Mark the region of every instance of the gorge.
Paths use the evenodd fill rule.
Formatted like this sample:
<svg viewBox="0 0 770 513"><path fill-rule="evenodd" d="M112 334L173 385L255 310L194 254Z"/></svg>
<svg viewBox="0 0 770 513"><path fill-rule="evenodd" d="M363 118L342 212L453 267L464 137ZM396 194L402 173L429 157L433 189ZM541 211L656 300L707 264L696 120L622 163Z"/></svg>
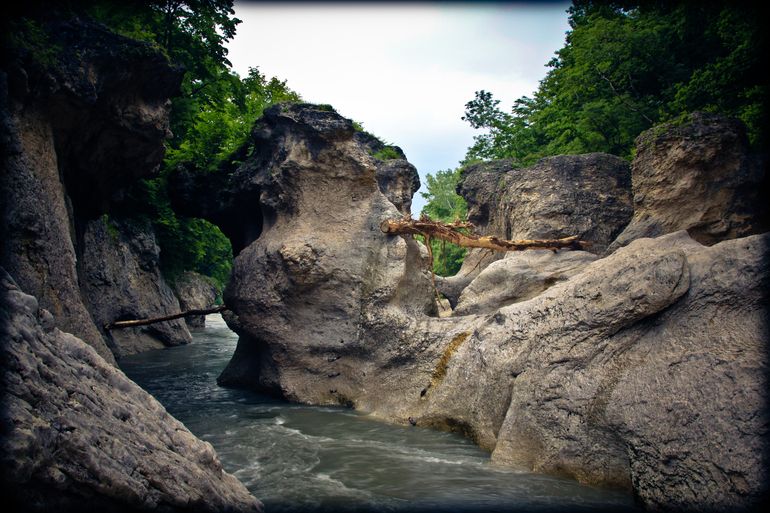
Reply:
<svg viewBox="0 0 770 513"><path fill-rule="evenodd" d="M383 158L385 145L324 105L280 103L266 109L251 131L251 153L237 168L202 174L193 166L180 166L171 178L174 208L210 219L231 239L236 257L224 295L227 324L240 336L235 354L218 381L224 386L257 390L296 403L347 406L389 422L457 432L491 453L491 462L627 491L647 510L752 511L767 503L768 223L765 157L749 148L740 120L700 112L641 134L632 164L606 153L549 157L524 170L505 160L469 165L458 187L481 234L510 239L579 236L595 243L589 251L534 251L491 256L472 250L459 276L432 281L424 247L410 236L384 235L381 222L410 216L412 196L419 186L416 170L396 146ZM224 472L212 446L196 438L117 368L121 355L190 342L184 321L116 334L102 330L107 321L177 312L180 306L158 268L158 248L148 227L112 223L104 216L132 180L154 174L165 153L170 97L177 94L183 71L150 45L119 36L91 20L52 14L47 26L63 49L55 66L41 64L30 51L3 56L0 92L2 148L1 205L2 491L20 511L260 511L263 507L234 477ZM436 288L449 300L453 314L439 317Z"/></svg>

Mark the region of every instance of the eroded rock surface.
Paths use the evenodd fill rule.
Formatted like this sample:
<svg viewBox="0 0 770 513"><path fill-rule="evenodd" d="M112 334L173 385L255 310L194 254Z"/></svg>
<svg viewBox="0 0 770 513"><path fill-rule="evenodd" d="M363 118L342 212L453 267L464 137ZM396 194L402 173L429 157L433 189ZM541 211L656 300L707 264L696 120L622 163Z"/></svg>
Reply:
<svg viewBox="0 0 770 513"><path fill-rule="evenodd" d="M468 203L468 219L479 227L483 235L495 235L507 239L551 239L580 235L582 240L595 243L587 250L600 256L628 223L633 215L631 192L631 169L626 161L608 154L594 153L582 155L563 155L545 158L528 168L516 168L509 159L467 166L457 187L458 192Z"/></svg>
<svg viewBox="0 0 770 513"><path fill-rule="evenodd" d="M49 512L116 511L259 512L263 507L237 479L223 471L221 463L211 445L198 439L166 412L162 405L97 354L94 349L75 337L54 327L51 315L39 306L35 298L22 292L0 266L0 328L2 393L0 415L2 442L0 446L0 485L6 505L12 511Z"/></svg>
<svg viewBox="0 0 770 513"><path fill-rule="evenodd" d="M630 165L625 161L609 154L596 153L583 155L562 155L542 159L529 168L518 168L512 160L505 159L471 165L465 169L456 190L468 203L467 219L477 226L479 235L493 235L507 240L530 239L550 239L580 235L582 240L594 243L585 250L596 255L601 255L626 226L633 215ZM500 259L521 259L521 266L528 266L529 256L502 253L490 254L485 250L471 249L467 254L462 269L456 277L439 280L438 288L455 306L463 290L467 296L471 291L466 288L487 266ZM504 265L515 266L519 265L510 262Z"/></svg>
<svg viewBox="0 0 770 513"><path fill-rule="evenodd" d="M53 316L58 327L83 339L109 361L115 359L94 323L80 289L77 264L82 255L83 228L87 222L104 214L112 198L136 178L151 176L165 155L164 141L169 135L169 98L178 91L184 69L169 63L166 57L148 44L113 34L103 26L53 4L39 13L36 22L48 36L47 45L54 53L53 62L41 63L34 53L22 45L3 52L0 73L0 131L3 137L0 152L0 262L25 292L36 297Z"/></svg>
<svg viewBox="0 0 770 513"><path fill-rule="evenodd" d="M683 231L658 239L641 239L587 269L575 282L555 287L531 302L501 309L497 317L508 344L524 335L525 341L509 361L515 378L510 406L491 461L577 478L582 481L631 489L650 509L737 511L759 504L767 494L768 414L768 307L767 300L769 235L727 241L708 249L693 243ZM490 333L485 348L495 347L500 337ZM586 305L566 308L565 301Z"/></svg>
<svg viewBox="0 0 770 513"><path fill-rule="evenodd" d="M687 230L694 239L706 245L770 230L770 212L767 207L767 197L770 192L770 179L766 172L766 156L749 148L745 125L740 119L705 113L696 113L677 123L669 123L649 130L637 138L633 170L634 215L632 221L611 247L610 252L640 237L655 237L680 230Z"/></svg>
<svg viewBox="0 0 770 513"><path fill-rule="evenodd" d="M408 210L403 191L413 191L417 171L405 161L388 164L388 173L381 172L385 163L371 153L374 139L355 131L351 121L314 105L280 104L266 110L254 129L255 157L242 165L231 178L233 183L242 184L248 196L259 190L259 202L250 208L259 208L263 227L256 240L239 252L223 300L237 314L226 318L240 336L237 355L219 379L222 384L256 387L296 401L319 402L344 401L337 367L356 364L345 355L365 353L368 349L361 346L360 321L376 303L394 301L423 313L436 313L418 249L413 273L406 279L401 272L409 247L417 248L415 240L383 237L379 227L384 219L403 216L385 194ZM330 360L342 359L336 366L329 366Z"/></svg>
<svg viewBox="0 0 770 513"><path fill-rule="evenodd" d="M603 259L598 258L630 218L629 165L601 154L540 161L541 184L504 163L496 162L474 189L482 192L509 181L518 199L472 207L496 220L478 219L487 234L510 238L546 238L582 233L598 242L592 253L538 252L498 261L480 272L457 309L466 315L438 318L421 248L411 238L378 233L379 222L402 214L380 188L372 155L357 141L346 119L310 106L286 105L271 108L255 127L255 156L232 175L258 202L263 229L237 256L224 302L234 311L225 319L241 335L236 352L220 383L258 389L295 401L319 404L344 404L394 422L455 431L493 452L492 461L628 490L649 508L744 509L758 505L769 490L764 470L767 443L766 338L769 235L747 237L705 248L682 231L656 239L641 239ZM531 217L530 228L514 211Z"/></svg>
<svg viewBox="0 0 770 513"><path fill-rule="evenodd" d="M208 309L213 308L216 300L220 295L220 290L216 283L210 278L191 272L186 272L175 280L175 286L174 291L179 301L179 308L183 311ZM188 328L205 328L205 316L193 315L184 318Z"/></svg>
<svg viewBox="0 0 770 513"><path fill-rule="evenodd" d="M126 221L105 220L101 218L87 223L83 238L83 252L80 263L82 284L95 324L108 342L116 358L149 350L190 343L191 337L183 318L150 325L105 331L103 327L110 323L123 320L144 319L168 315L180 312L180 305L159 269L160 250L156 242L154 233L150 225L136 226Z"/></svg>
<svg viewBox="0 0 770 513"><path fill-rule="evenodd" d="M515 254L510 257L495 261L488 266L462 291L453 315L464 315L495 312L501 307L531 299L538 296L550 287L582 272L585 267L600 257L585 251L560 251L555 253L549 250L533 250Z"/></svg>

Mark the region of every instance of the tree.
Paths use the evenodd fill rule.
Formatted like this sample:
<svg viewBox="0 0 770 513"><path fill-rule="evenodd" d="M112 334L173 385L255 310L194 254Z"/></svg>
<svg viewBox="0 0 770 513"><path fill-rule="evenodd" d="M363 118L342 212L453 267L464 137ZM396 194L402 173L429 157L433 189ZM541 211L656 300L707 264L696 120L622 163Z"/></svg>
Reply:
<svg viewBox="0 0 770 513"><path fill-rule="evenodd" d="M191 161L203 174L234 161L237 155L248 154L248 135L253 124L267 106L282 101L300 101L301 97L286 86L286 82L273 78L269 80L254 67L244 79L231 71L224 44L234 36L239 20L233 17L232 0L167 0L133 1L96 1L89 7L88 13L121 34L154 43L172 59L188 68L182 84L182 96L172 99L171 126L174 138L167 142L167 154L157 178L138 181L128 190L124 200L109 213L113 216L152 223L161 251L161 265L167 279L172 282L185 271L194 271L213 278L223 287L228 277L233 256L230 242L218 228L204 220L179 216L173 210L169 201L167 177L182 161Z"/></svg>
<svg viewBox="0 0 770 513"><path fill-rule="evenodd" d="M427 174L426 179L428 192L420 193L428 202L421 213L435 220L447 223L455 222L456 217L464 222L467 211L467 206L465 200L455 192L461 169L449 170L439 171L434 175ZM453 276L460 270L466 252L466 248L437 239L431 239L431 249L434 256L433 271L440 276Z"/></svg>
<svg viewBox="0 0 770 513"><path fill-rule="evenodd" d="M482 90L467 104L464 119L474 127L487 129L488 133L476 137L463 163L484 159L515 158L523 165L530 165L546 155L606 152L630 159L634 150L634 139L643 131L657 124L696 110L718 111L746 121L751 144L762 145L766 142L767 77L759 71L764 47L763 19L742 3L626 1L576 0L569 10L571 31L567 35L565 45L547 65L551 68L532 97L524 97L516 101L510 114L503 112L491 93Z"/></svg>

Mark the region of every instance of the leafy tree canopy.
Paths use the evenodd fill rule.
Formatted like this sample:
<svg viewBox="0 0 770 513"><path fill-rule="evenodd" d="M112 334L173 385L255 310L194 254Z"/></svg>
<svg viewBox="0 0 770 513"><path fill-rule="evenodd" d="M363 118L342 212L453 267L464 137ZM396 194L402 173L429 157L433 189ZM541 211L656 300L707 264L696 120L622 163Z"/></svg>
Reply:
<svg viewBox="0 0 770 513"><path fill-rule="evenodd" d="M157 232L164 275L172 282L185 271L190 270L213 278L222 286L226 283L233 257L229 240L213 225L201 219L184 218L174 212L170 205L167 177L182 161L190 161L204 174L234 160L234 154L244 155L251 127L267 106L283 101L301 101L301 97L276 77L268 80L257 68L251 68L248 76L243 78L230 70L225 43L234 37L239 20L233 16L232 0L96 0L87 10L88 14L125 36L154 43L172 59L187 68L180 97L172 99L171 126L174 138L167 142L167 155L158 177L150 180L140 180L129 189L122 204L113 209L112 215L151 223Z"/></svg>
<svg viewBox="0 0 770 513"><path fill-rule="evenodd" d="M504 112L489 91L478 91L474 100L467 103L464 119L475 128L486 129L486 133L475 137L475 143L467 152L464 164L480 160L512 158L529 166L544 156L602 151L626 158L632 158L635 137L655 125L693 111L714 111L741 118L747 125L751 144L764 145L767 141L766 119L768 78L761 70L764 46L763 18L741 1L727 3L687 1L683 2L576 0L569 10L571 31L567 33L565 45L547 65L551 68L532 97L523 97L515 102L510 113Z"/></svg>

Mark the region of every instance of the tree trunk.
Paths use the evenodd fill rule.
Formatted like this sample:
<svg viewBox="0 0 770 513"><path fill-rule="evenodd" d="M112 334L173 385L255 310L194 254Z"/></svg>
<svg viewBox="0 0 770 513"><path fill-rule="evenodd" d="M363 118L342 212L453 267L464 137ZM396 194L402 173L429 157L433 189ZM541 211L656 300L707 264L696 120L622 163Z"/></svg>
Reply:
<svg viewBox="0 0 770 513"><path fill-rule="evenodd" d="M465 222L445 223L438 221L433 221L424 216L419 220L407 219L395 220L386 220L381 223L381 230L388 234L410 234L421 235L427 238L437 238L464 247L471 247L505 251L520 251L534 249L549 249L555 251L559 249L581 249L585 246L592 246L592 242L579 241L579 235L558 239L532 240L519 240L511 241L500 239L494 236L481 236L460 232L459 229L468 229L474 227L472 223Z"/></svg>
<svg viewBox="0 0 770 513"><path fill-rule="evenodd" d="M202 310L190 310L170 315L150 319L136 320L120 321L108 324L104 326L104 330L109 330L119 328L131 327L151 324L175 319L192 315L206 315L220 312L228 308L224 305L212 309Z"/></svg>

